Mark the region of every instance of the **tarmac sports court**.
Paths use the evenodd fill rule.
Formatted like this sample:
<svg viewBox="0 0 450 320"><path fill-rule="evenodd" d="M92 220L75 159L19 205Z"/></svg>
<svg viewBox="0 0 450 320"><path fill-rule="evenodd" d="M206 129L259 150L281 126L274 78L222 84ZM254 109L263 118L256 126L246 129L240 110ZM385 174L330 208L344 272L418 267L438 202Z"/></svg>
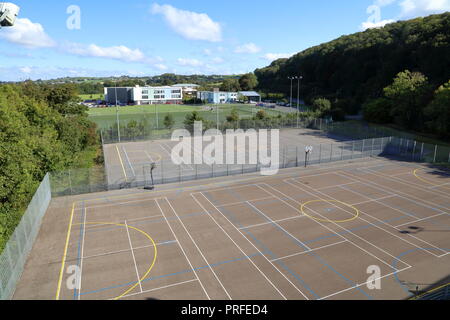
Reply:
<svg viewBox="0 0 450 320"><path fill-rule="evenodd" d="M155 162L154 178L155 182L177 182L238 174L256 172L255 165L209 165L205 164L199 165L187 164L175 165L171 158L172 149L178 142L167 140L131 142L104 145L104 151L107 175L109 185L118 185L149 180L150 164ZM336 136L331 136L317 130L305 129L281 129L279 136L279 163L282 168L301 166L305 161L305 147L310 145L314 148L308 160L312 163L319 162L319 157L326 161L330 159L357 157L361 154L361 146L352 151L352 141L338 140ZM258 151L258 146L250 145L248 140L244 146L234 145L232 152L236 153L245 154L248 160L250 152ZM202 156L206 147L212 142L203 142L203 149L196 148L192 141L191 157ZM271 150L270 136L268 136L268 149ZM224 158L227 151L224 138ZM378 144L377 148L382 148Z"/></svg>
<svg viewBox="0 0 450 320"><path fill-rule="evenodd" d="M77 196L54 198L44 219L41 229L15 293L14 299L50 299L73 300L111 299L187 299L191 300L228 299L308 300L323 299L408 299L443 285L450 272L450 191L450 177L448 172L436 168L381 158L370 158L282 170L278 175L267 177L255 174L164 185L153 191L135 189Z"/></svg>

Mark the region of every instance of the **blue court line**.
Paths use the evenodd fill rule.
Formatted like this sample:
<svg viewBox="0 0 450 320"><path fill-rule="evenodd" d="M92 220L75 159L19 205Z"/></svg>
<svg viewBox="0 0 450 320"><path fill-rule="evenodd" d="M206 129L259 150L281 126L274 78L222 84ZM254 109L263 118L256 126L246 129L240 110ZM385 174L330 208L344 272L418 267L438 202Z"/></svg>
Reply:
<svg viewBox="0 0 450 320"><path fill-rule="evenodd" d="M450 250L449 249L441 248L415 248L417 249L412 249L404 252L402 253L394 259L391 265L396 271L394 274L395 281L400 284L401 288L407 293L411 296L414 296L405 285L402 284L398 276L397 267L397 263L405 256L414 252L422 250L424 251L429 250L438 250L443 251L450 252Z"/></svg>
<svg viewBox="0 0 450 320"><path fill-rule="evenodd" d="M204 269L213 268L222 265L240 261L247 260L251 259L255 257L260 256L265 253L257 253L252 255L246 256L230 260L223 261L212 264L202 266L191 269L188 269L177 272L167 274L159 276L150 277L143 280L141 283L155 280L172 276L189 273L200 270ZM131 282L119 285L108 287L102 288L97 290L81 293L80 296L96 293L117 288L129 286L133 285L137 283L137 281L133 281L135 282Z"/></svg>
<svg viewBox="0 0 450 320"><path fill-rule="evenodd" d="M351 280L343 274L339 272L329 264L315 252L306 252L306 254L313 257L348 283L353 286L357 286L355 282ZM266 221L271 222L271 225L275 227L281 231L296 245L301 247L305 252L310 250L304 245L276 224L270 219L261 214L259 211L255 210L252 206L248 206L253 211L266 220ZM372 297L359 287L354 288L364 294L368 299L372 299ZM237 193L236 196L241 197ZM234 192L233 190L229 192Z"/></svg>
<svg viewBox="0 0 450 320"><path fill-rule="evenodd" d="M81 258L81 245L80 245L84 230L84 226L83 225L80 227L80 231L78 239L78 247L77 252L78 250L77 257L77 266L80 268L82 256ZM80 217L80 223L83 223L85 214L85 203L83 200L82 205L82 213ZM78 296L77 290L78 291L77 287L75 287L74 291L73 300L76 300ZM76 279L77 283L78 285L78 279Z"/></svg>

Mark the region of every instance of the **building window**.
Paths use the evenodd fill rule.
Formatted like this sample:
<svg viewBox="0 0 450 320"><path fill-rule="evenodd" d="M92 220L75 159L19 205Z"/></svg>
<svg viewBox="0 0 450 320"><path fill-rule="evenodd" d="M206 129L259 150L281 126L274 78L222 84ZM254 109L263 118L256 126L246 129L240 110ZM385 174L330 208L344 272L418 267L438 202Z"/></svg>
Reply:
<svg viewBox="0 0 450 320"><path fill-rule="evenodd" d="M142 94L144 95L148 95L149 94L149 90L142 90Z"/></svg>
<svg viewBox="0 0 450 320"><path fill-rule="evenodd" d="M144 100L148 100L149 98L149 96L147 95L143 95L142 98Z"/></svg>

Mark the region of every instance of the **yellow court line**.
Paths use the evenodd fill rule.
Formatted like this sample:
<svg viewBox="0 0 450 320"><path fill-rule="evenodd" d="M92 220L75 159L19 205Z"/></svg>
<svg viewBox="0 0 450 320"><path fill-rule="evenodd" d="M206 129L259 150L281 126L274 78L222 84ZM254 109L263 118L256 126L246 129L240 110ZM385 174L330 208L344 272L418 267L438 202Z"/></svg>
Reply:
<svg viewBox="0 0 450 320"><path fill-rule="evenodd" d="M420 177L417 173L419 170L425 170L423 169L417 169L413 171L413 175L418 179L428 184L438 187L442 187L448 189L450 189L450 187L444 186L445 185L440 185L433 183L432 182Z"/></svg>
<svg viewBox="0 0 450 320"><path fill-rule="evenodd" d="M122 158L119 151L118 147L116 144L116 148L119 158L123 171L125 177L125 181L128 182L128 180L125 169L122 159Z"/></svg>
<svg viewBox="0 0 450 320"><path fill-rule="evenodd" d="M120 295L114 298L113 300L118 300L125 296L127 294L138 286L141 282L145 280L150 273L154 267L156 262L157 256L157 247L155 241L145 232L135 227L123 224L103 222L85 222L87 223L82 223L74 224L74 226L81 225L113 225L121 227L127 227L135 230L139 232L149 239L151 242L153 246L154 250L154 256L153 261L151 265L144 275L136 284ZM57 300L59 299L59 295L61 286L62 277L62 273L61 272L60 278L60 282L58 285ZM66 254L65 253L64 260L65 263Z"/></svg>
<svg viewBox="0 0 450 320"><path fill-rule="evenodd" d="M448 283L443 285L426 292L417 296L411 298L408 300L416 300L428 294L432 293L445 287L450 285L450 283Z"/></svg>
<svg viewBox="0 0 450 320"><path fill-rule="evenodd" d="M67 255L68 248L71 231L73 219L75 208L75 201L72 206L72 210L70 218L70 221L67 234L65 247L61 265L61 268L58 283L56 296L56 300L59 300L61 287L64 271L65 263Z"/></svg>
<svg viewBox="0 0 450 320"><path fill-rule="evenodd" d="M318 200L313 200L303 203L301 207L301 212L306 216L317 221L326 222L343 223L352 221L358 218L360 214L359 210L355 207L351 205L338 200L330 200L320 199ZM317 202L338 203L342 204L352 209L356 212L356 215L351 218L344 220L320 219L322 218L313 217L305 212L305 207L309 204L313 203L317 203Z"/></svg>
<svg viewBox="0 0 450 320"><path fill-rule="evenodd" d="M156 155L157 160L152 159L153 162L157 163L161 161L162 160L162 156L158 153L154 152L149 152L145 150L141 150L140 152L143 152L150 156L153 155L153 156Z"/></svg>

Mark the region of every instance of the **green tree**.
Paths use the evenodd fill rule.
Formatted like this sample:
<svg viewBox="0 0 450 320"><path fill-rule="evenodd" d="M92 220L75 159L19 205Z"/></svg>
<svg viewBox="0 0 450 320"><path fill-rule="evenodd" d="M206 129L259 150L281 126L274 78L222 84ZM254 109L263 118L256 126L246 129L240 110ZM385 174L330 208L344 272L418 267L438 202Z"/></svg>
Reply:
<svg viewBox="0 0 450 320"><path fill-rule="evenodd" d="M375 123L384 124L392 122L391 111L392 105L391 107L390 101L385 98L380 98L372 100L366 102L363 106L363 114L366 121Z"/></svg>
<svg viewBox="0 0 450 320"><path fill-rule="evenodd" d="M242 91L249 91L255 89L258 85L258 80L255 74L253 73L247 73L249 74L244 74L239 80L240 87Z"/></svg>
<svg viewBox="0 0 450 320"><path fill-rule="evenodd" d="M266 114L265 110L259 110L256 114L256 119L261 120L263 120L267 118L267 114Z"/></svg>
<svg viewBox="0 0 450 320"><path fill-rule="evenodd" d="M327 115L328 115L331 109L331 103L328 99L324 98L318 98L314 100L312 105L313 109L317 114L320 117Z"/></svg>
<svg viewBox="0 0 450 320"><path fill-rule="evenodd" d="M436 133L444 137L450 137L450 81L449 81L438 88L435 93L434 98L430 104L425 108L424 113L431 120L427 124L431 131Z"/></svg>
<svg viewBox="0 0 450 320"><path fill-rule="evenodd" d="M384 89L385 96L389 99L392 106L391 113L397 123L409 129L417 129L423 127L423 110L425 102L426 94L429 89L427 77L418 72L411 72L407 70L398 74L397 75L393 83Z"/></svg>
<svg viewBox="0 0 450 320"><path fill-rule="evenodd" d="M207 121L202 117L200 115L197 111L193 111L192 113L186 115L184 122L185 129L192 133L194 130L194 123L197 122L202 122L203 124L203 129L206 130L209 128L209 122Z"/></svg>
<svg viewBox="0 0 450 320"><path fill-rule="evenodd" d="M240 84L238 79L234 79L230 78L232 79L225 79L220 87L220 89L221 91L232 92L240 91L241 89Z"/></svg>
<svg viewBox="0 0 450 320"><path fill-rule="evenodd" d="M172 129L175 123L174 119L172 115L173 114L167 114L164 118L163 123L165 127L165 128L170 129Z"/></svg>
<svg viewBox="0 0 450 320"><path fill-rule="evenodd" d="M233 124L235 128L236 128L238 124L240 119L239 114L236 108L233 108L231 111L230 115L227 116L227 122Z"/></svg>

